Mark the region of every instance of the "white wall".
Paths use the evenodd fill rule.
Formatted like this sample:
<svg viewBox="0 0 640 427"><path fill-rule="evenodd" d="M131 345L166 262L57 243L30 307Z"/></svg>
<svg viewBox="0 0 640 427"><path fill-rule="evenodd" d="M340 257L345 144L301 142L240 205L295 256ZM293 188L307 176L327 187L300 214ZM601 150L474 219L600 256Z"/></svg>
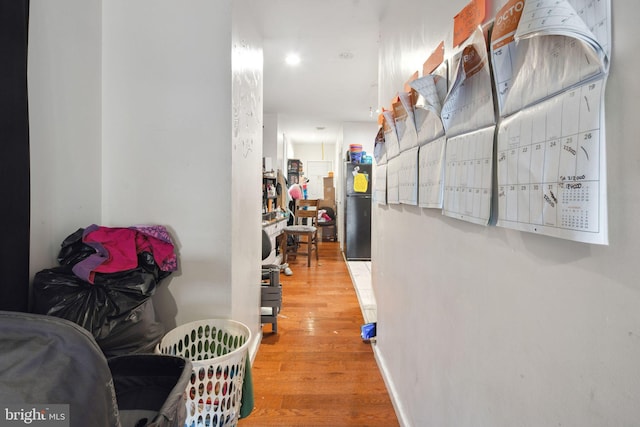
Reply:
<svg viewBox="0 0 640 427"><path fill-rule="evenodd" d="M262 42L256 37L248 0L210 2L203 0L180 2L143 0L133 3L119 0L101 1L64 0L53 2L33 0L31 6L29 65L32 171L32 273L53 266L62 239L78 228L95 223L110 226L155 223L169 226L178 249L180 270L163 283L154 299L157 313L167 328L193 320L213 317L232 318L248 325L259 335L260 225L262 127Z"/></svg>
<svg viewBox="0 0 640 427"><path fill-rule="evenodd" d="M262 42L256 31L257 27L253 13L254 6L252 0L233 0L232 65L232 100L233 122L232 126L231 185L227 191L231 191L231 284L232 300L230 317L253 327L257 346L261 336L260 315L261 239L262 176L263 116L263 61ZM220 223L213 227L221 227Z"/></svg>
<svg viewBox="0 0 640 427"><path fill-rule="evenodd" d="M286 175L287 171L286 164L286 158L285 151L286 149L285 136L281 129L279 123L278 119L277 138L277 160L275 164L279 166L277 167Z"/></svg>
<svg viewBox="0 0 640 427"><path fill-rule="evenodd" d="M283 146L284 150L283 167L283 171L286 175L287 167L287 159L297 159L294 144L290 138L285 134L283 134Z"/></svg>
<svg viewBox="0 0 640 427"><path fill-rule="evenodd" d="M183 7L176 7L169 1L141 1L133 3L118 0L105 2L103 8L103 206L105 225L124 226L141 222L157 223L170 226L179 248L180 272L172 276L169 288L158 300L158 310L164 322L181 324L192 320L229 315L231 303L230 283L231 279L231 190L231 108L231 54L231 9L229 1L217 5L204 1L193 1Z"/></svg>
<svg viewBox="0 0 640 427"><path fill-rule="evenodd" d="M302 160L305 173L308 168L306 163L310 160L320 160L333 161L334 143L329 143L295 143L293 144L296 157L288 157Z"/></svg>
<svg viewBox="0 0 640 427"><path fill-rule="evenodd" d="M610 246L594 246L494 227L482 227L444 217L439 211L405 206L375 206L373 217L373 284L378 304L378 338L376 353L395 396L404 426L487 426L496 427L527 426L632 426L640 420L640 372L637 368L640 353L640 285L637 255L640 251L640 223L634 219L640 204L640 195L632 183L640 180L640 146L634 142L640 133L640 121L634 118L640 86L635 70L640 60L631 53L637 45L637 22L640 6L633 2L613 2L613 57L606 98ZM388 10L381 24L380 103L386 106L397 90L443 38L449 47L453 16L469 2L462 0L438 3L438 7L418 0L401 0ZM494 13L505 1L498 1L491 5Z"/></svg>
<svg viewBox="0 0 640 427"><path fill-rule="evenodd" d="M170 226L179 248L180 270L155 300L164 323L180 323L212 317L231 317L237 281L246 279L233 270L239 254L245 263L242 272L254 272L254 284L259 280L259 231L261 155L262 134L255 134L256 119L261 124L261 93L250 94L258 99L250 99L242 82L243 74L252 64L232 65L232 51L241 60L246 60L254 45L240 46L236 27L232 36L232 1L194 0L181 3L179 7L172 1L139 1L134 3L114 0L103 4L103 212L106 225L124 225L141 222L159 223ZM255 286L246 297L253 305L255 316L235 318L256 327L259 286ZM245 130L244 102L258 109L249 130ZM243 182L241 192L233 184L235 179ZM241 242L249 248L239 251L235 242ZM244 221L246 228L230 226Z"/></svg>
<svg viewBox="0 0 640 427"><path fill-rule="evenodd" d="M267 113L263 115L263 145L262 149L263 153L263 157L270 157L271 159L273 170L276 170L280 168L280 163L278 163L278 114L269 114Z"/></svg>
<svg viewBox="0 0 640 427"><path fill-rule="evenodd" d="M345 157L346 153L349 149L349 144L361 144L364 152L365 150L368 155L373 155L374 142L378 129L377 121L373 119L369 122L347 122L343 123L343 133L344 137L343 142L343 160Z"/></svg>
<svg viewBox="0 0 640 427"><path fill-rule="evenodd" d="M280 118L278 114L274 113L263 114L263 157L272 156L272 164L274 170L280 169L286 176L286 161L284 153L286 148L285 141L285 137L280 126Z"/></svg>
<svg viewBox="0 0 640 427"><path fill-rule="evenodd" d="M332 156L334 149L334 145L333 141L328 143L293 143L294 147L297 157L295 157L305 162L308 160L326 160L333 161Z"/></svg>
<svg viewBox="0 0 640 427"><path fill-rule="evenodd" d="M101 2L97 0L62 0L54 2L43 0L32 0L30 6L28 70L31 170L31 217L30 276L43 269L57 265L56 258L63 239L79 228L101 222Z"/></svg>

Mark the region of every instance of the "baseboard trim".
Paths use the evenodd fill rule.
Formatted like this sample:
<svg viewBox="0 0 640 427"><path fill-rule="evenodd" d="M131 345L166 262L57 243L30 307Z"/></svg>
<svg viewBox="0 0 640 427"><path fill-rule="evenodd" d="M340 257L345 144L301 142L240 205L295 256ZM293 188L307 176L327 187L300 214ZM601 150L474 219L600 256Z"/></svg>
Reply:
<svg viewBox="0 0 640 427"><path fill-rule="evenodd" d="M263 334L262 331L262 326L260 329L252 333L252 342L250 343L248 351L249 353L251 364L253 365L259 349Z"/></svg>
<svg viewBox="0 0 640 427"><path fill-rule="evenodd" d="M395 387L388 373L387 367L384 358L377 348L377 343L373 342L371 345L373 350L375 359L393 405L399 423L401 427L411 427L406 413L399 399L399 397Z"/></svg>

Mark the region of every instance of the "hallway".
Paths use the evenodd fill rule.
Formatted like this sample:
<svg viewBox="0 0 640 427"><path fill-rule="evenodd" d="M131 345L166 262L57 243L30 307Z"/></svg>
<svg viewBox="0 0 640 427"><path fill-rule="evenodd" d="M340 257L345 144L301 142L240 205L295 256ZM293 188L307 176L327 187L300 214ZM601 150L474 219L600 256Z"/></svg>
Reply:
<svg viewBox="0 0 640 427"><path fill-rule="evenodd" d="M308 269L304 257L289 261L293 276L280 275L283 288L283 308L278 320L278 334L271 333L271 325L264 325L264 336L252 369L255 397L255 408L249 417L240 421L240 427L259 426L333 426L392 427L398 425L394 410L376 363L371 346L360 339L360 328L364 321L350 275L337 242L321 242L319 246L319 263L314 260Z"/></svg>

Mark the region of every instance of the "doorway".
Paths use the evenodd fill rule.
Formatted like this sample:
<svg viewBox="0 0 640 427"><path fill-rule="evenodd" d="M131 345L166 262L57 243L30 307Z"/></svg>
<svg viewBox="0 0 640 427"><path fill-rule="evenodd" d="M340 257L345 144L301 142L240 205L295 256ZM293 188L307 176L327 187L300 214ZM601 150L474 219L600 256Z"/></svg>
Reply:
<svg viewBox="0 0 640 427"><path fill-rule="evenodd" d="M328 176L328 173L333 170L333 162L324 160L307 160L307 173L304 175L309 179L308 188L308 199L324 199L324 183L323 178Z"/></svg>

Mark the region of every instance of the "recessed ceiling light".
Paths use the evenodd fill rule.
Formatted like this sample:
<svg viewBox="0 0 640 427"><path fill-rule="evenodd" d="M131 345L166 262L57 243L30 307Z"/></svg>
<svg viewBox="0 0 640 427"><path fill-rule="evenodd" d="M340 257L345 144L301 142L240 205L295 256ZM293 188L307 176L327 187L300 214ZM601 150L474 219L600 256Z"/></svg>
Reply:
<svg viewBox="0 0 640 427"><path fill-rule="evenodd" d="M299 64L301 61L301 59L299 55L295 53L290 53L286 56L285 61L286 63L291 66L295 66Z"/></svg>
<svg viewBox="0 0 640 427"><path fill-rule="evenodd" d="M346 51L339 54L339 58L344 59L352 59L354 58L354 54L352 52Z"/></svg>

